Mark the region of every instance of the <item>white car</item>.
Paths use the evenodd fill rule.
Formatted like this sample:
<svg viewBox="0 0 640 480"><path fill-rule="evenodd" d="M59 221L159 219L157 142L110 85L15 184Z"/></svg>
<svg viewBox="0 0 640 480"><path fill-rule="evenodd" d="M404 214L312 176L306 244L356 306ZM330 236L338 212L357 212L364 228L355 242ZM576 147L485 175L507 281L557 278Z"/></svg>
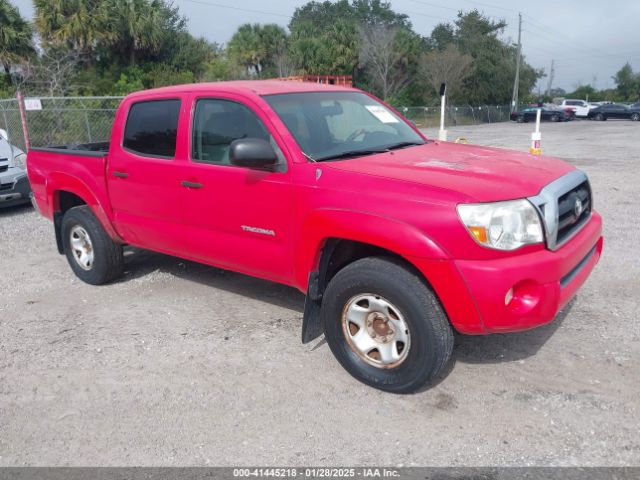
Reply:
<svg viewBox="0 0 640 480"><path fill-rule="evenodd" d="M584 100L574 99L564 99L558 106L564 109L572 109L576 117L587 118L590 109L595 107Z"/></svg>
<svg viewBox="0 0 640 480"><path fill-rule="evenodd" d="M9 143L7 131L0 129L0 208L22 204L30 201L31 190L26 171L26 156L23 151Z"/></svg>

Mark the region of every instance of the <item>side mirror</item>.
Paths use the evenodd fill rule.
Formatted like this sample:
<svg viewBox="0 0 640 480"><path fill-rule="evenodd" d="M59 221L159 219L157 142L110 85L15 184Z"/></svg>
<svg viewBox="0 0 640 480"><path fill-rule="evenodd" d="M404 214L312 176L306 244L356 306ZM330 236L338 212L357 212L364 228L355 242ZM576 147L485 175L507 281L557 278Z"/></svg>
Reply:
<svg viewBox="0 0 640 480"><path fill-rule="evenodd" d="M246 138L233 141L230 145L229 157L231 164L238 166L259 169L268 169L274 167L278 162L278 158L276 153L270 143L265 140L256 138Z"/></svg>
<svg viewBox="0 0 640 480"><path fill-rule="evenodd" d="M0 129L0 139L2 139L8 141L9 139L7 131L3 129Z"/></svg>

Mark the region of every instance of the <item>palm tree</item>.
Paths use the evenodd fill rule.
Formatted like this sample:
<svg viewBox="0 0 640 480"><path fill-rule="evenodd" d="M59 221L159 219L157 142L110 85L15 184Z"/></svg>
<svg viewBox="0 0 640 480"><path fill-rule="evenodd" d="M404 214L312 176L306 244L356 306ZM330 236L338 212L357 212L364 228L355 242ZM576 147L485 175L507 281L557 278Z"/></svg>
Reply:
<svg viewBox="0 0 640 480"><path fill-rule="evenodd" d="M254 25L249 24L245 24L240 26L229 42L228 46L228 50L230 58L239 65L246 69L248 75L255 74L259 76L264 64L264 62L267 57L267 47L260 39L261 27L258 23Z"/></svg>
<svg viewBox="0 0 640 480"><path fill-rule="evenodd" d="M35 25L44 42L57 46L65 45L76 50L83 59L90 62L93 48L102 37L102 27L105 13L100 0L34 0L35 14Z"/></svg>
<svg viewBox="0 0 640 480"><path fill-rule="evenodd" d="M17 62L28 57L34 51L32 39L32 30L31 26L20 14L17 8L6 0L0 0L0 62L6 74L10 74L11 66Z"/></svg>
<svg viewBox="0 0 640 480"><path fill-rule="evenodd" d="M106 5L108 31L106 41L119 49L122 55L127 57L130 65L135 67L138 55L146 53L156 54L162 46L168 32L178 32L184 30L184 19L179 16L177 9L161 0L107 0Z"/></svg>

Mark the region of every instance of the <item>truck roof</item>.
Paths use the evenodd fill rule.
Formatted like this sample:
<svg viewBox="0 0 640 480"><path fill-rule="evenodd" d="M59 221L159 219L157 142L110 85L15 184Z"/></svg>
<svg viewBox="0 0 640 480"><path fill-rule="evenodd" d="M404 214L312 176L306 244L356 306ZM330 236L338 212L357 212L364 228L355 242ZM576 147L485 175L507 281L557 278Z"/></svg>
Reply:
<svg viewBox="0 0 640 480"><path fill-rule="evenodd" d="M244 81L227 81L203 83L186 84L152 89L131 93L130 98L144 97L151 94L172 94L190 92L200 92L212 90L220 92L237 92L250 93L258 95L265 95L291 93L311 92L315 92L331 90L336 91L352 91L357 90L351 87L305 82L274 80L248 80Z"/></svg>

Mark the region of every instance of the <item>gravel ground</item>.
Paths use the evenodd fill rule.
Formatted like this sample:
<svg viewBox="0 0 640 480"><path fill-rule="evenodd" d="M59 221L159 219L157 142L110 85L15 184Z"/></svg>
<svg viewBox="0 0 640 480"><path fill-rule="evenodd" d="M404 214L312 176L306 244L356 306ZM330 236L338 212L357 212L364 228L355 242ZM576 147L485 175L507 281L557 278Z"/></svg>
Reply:
<svg viewBox="0 0 640 480"><path fill-rule="evenodd" d="M434 388L406 397L383 393L357 383L335 362L325 342L299 343L304 296L293 289L157 254L137 252L127 258L127 276L113 284L99 288L83 284L73 276L64 258L56 253L51 224L28 207L0 210L0 269L3 278L0 300L0 465L157 465L467 465L471 466L532 465L640 465L640 399L638 299L640 295L640 260L635 223L629 216L640 199L639 124L623 121L543 124L543 153L566 159L591 175L597 209L604 215L606 240L603 259L576 299L552 324L527 333L481 337L458 337L449 371ZM463 136L473 143L528 150L532 125L497 124L450 129L449 138Z"/></svg>

